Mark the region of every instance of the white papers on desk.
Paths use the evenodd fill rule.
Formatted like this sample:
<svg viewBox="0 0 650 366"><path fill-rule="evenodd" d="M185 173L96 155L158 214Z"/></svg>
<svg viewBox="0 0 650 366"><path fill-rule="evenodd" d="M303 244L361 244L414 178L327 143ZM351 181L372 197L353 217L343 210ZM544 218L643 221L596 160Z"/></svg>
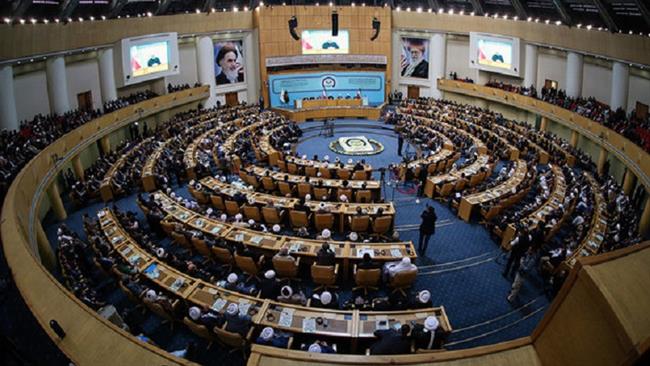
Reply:
<svg viewBox="0 0 650 366"><path fill-rule="evenodd" d="M368 247L365 247L357 249L357 257L363 257L366 253L370 255L372 257L374 257L374 250Z"/></svg>
<svg viewBox="0 0 650 366"><path fill-rule="evenodd" d="M264 238L261 236L257 236L257 235L250 239L250 241L254 244L259 245Z"/></svg>
<svg viewBox="0 0 650 366"><path fill-rule="evenodd" d="M138 254L136 254L128 258L128 260L130 264L134 264L140 259L140 255Z"/></svg>
<svg viewBox="0 0 650 366"><path fill-rule="evenodd" d="M182 278L177 278L172 284L170 287L172 291L176 292L182 287L184 283L184 279Z"/></svg>
<svg viewBox="0 0 650 366"><path fill-rule="evenodd" d="M220 232L221 228L221 227L216 226L212 228L211 231L212 234L216 234Z"/></svg>
<svg viewBox="0 0 650 366"><path fill-rule="evenodd" d="M224 308L227 303L227 301L221 298L218 298L213 304L211 307L211 309L217 312L219 312Z"/></svg>
<svg viewBox="0 0 650 366"><path fill-rule="evenodd" d="M385 330L389 329L389 323L386 316L378 316L375 323L375 330Z"/></svg>
<svg viewBox="0 0 650 366"><path fill-rule="evenodd" d="M123 256L128 256L130 252L131 254L132 249L131 246L127 246L121 251L123 252L121 252Z"/></svg>
<svg viewBox="0 0 650 366"><path fill-rule="evenodd" d="M207 289L207 292L213 295L216 295L218 292L218 290L214 288L211 287Z"/></svg>
<svg viewBox="0 0 650 366"><path fill-rule="evenodd" d="M392 257L403 257L402 251L400 249L396 248L391 248L390 251Z"/></svg>
<svg viewBox="0 0 650 366"><path fill-rule="evenodd" d="M315 318L304 318L302 322L302 327L303 333L311 333L315 332L316 328L316 323Z"/></svg>
<svg viewBox="0 0 650 366"><path fill-rule="evenodd" d="M120 235L121 236L116 236L111 239L112 244L116 244L124 240L124 237Z"/></svg>
<svg viewBox="0 0 650 366"><path fill-rule="evenodd" d="M236 233L234 240L239 242L243 242L244 238L244 234L240 233L238 233L237 235Z"/></svg>
<svg viewBox="0 0 650 366"><path fill-rule="evenodd" d="M252 304L246 299L241 299L240 298L238 307L240 316L244 316L247 315Z"/></svg>
<svg viewBox="0 0 650 366"><path fill-rule="evenodd" d="M291 327L293 316L295 309L287 308L286 308L282 310L278 324L279 326L286 327Z"/></svg>
<svg viewBox="0 0 650 366"><path fill-rule="evenodd" d="M301 250L303 242L295 242L291 244L288 251L291 253L295 252L299 252Z"/></svg>

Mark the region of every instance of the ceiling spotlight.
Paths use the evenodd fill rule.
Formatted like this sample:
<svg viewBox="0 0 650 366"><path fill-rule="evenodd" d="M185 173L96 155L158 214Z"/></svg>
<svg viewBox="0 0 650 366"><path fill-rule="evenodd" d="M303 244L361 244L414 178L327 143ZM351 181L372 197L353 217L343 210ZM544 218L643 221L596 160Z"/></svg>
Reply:
<svg viewBox="0 0 650 366"><path fill-rule="evenodd" d="M495 13L493 17L496 19L497 17L498 19L498 13Z"/></svg>
<svg viewBox="0 0 650 366"><path fill-rule="evenodd" d="M356 5L353 1L351 4L352 8L353 7Z"/></svg>
<svg viewBox="0 0 650 366"><path fill-rule="evenodd" d="M5 16L4 21L7 25L8 24L11 23L11 19L10 18L6 18Z"/></svg>
<svg viewBox="0 0 650 366"><path fill-rule="evenodd" d="M407 7L406 11L409 12L411 11L411 8L409 7Z"/></svg>
<svg viewBox="0 0 650 366"><path fill-rule="evenodd" d="M527 22L531 22L532 21L532 17L528 17L527 20Z"/></svg>
<svg viewBox="0 0 650 366"><path fill-rule="evenodd" d="M20 24L25 24L25 20L23 19L21 19L19 20Z"/></svg>
<svg viewBox="0 0 650 366"><path fill-rule="evenodd" d="M428 11L428 13L432 13L432 8L429 8Z"/></svg>
<svg viewBox="0 0 650 366"><path fill-rule="evenodd" d="M200 9L196 8L195 11L196 14L199 14L200 13Z"/></svg>
<svg viewBox="0 0 650 366"><path fill-rule="evenodd" d="M397 12L401 11L401 7L399 5L396 9Z"/></svg>
<svg viewBox="0 0 650 366"><path fill-rule="evenodd" d="M602 27L600 27L599 26L598 31L602 31Z"/></svg>
<svg viewBox="0 0 650 366"><path fill-rule="evenodd" d="M462 15L464 15L464 10L461 10L459 14Z"/></svg>
<svg viewBox="0 0 650 366"><path fill-rule="evenodd" d="M102 15L101 18L102 20L106 20L106 16L104 15Z"/></svg>
<svg viewBox="0 0 650 366"><path fill-rule="evenodd" d="M90 20L93 21L95 20L94 16L90 16Z"/></svg>
<svg viewBox="0 0 650 366"><path fill-rule="evenodd" d="M61 21L57 18L55 18L55 23L59 24L58 23Z"/></svg>
<svg viewBox="0 0 650 366"><path fill-rule="evenodd" d="M419 13L423 12L422 11L422 8L420 7L419 7L415 10Z"/></svg>
<svg viewBox="0 0 650 366"><path fill-rule="evenodd" d="M316 1L315 6L320 6L319 2L317 2Z"/></svg>
<svg viewBox="0 0 650 366"><path fill-rule="evenodd" d="M545 21L545 24L549 24L550 22L549 18L548 20L547 18Z"/></svg>
<svg viewBox="0 0 650 366"><path fill-rule="evenodd" d="M453 15L454 13L453 7L452 9L450 9L448 10L448 14Z"/></svg>
<svg viewBox="0 0 650 366"><path fill-rule="evenodd" d="M507 19L506 20L508 19L508 15L506 13L503 17L503 19Z"/></svg>
<svg viewBox="0 0 650 366"><path fill-rule="evenodd" d="M262 1L260 1L259 6L264 6L264 2Z"/></svg>
<svg viewBox="0 0 650 366"><path fill-rule="evenodd" d="M581 28L582 26L582 24L580 23L579 24L578 23L576 27L578 28Z"/></svg>
<svg viewBox="0 0 650 366"><path fill-rule="evenodd" d="M442 9L441 7L438 11L439 14L442 14L444 11L443 7Z"/></svg>
<svg viewBox="0 0 650 366"><path fill-rule="evenodd" d="M473 10L470 14L470 16L474 16L475 14L475 13Z"/></svg>
<svg viewBox="0 0 650 366"><path fill-rule="evenodd" d="M586 29L587 27L587 30L591 30L592 29L592 25L587 25Z"/></svg>
<svg viewBox="0 0 650 366"><path fill-rule="evenodd" d="M535 18L535 22L538 23L539 22L539 18Z"/></svg>
<svg viewBox="0 0 650 366"><path fill-rule="evenodd" d="M38 21L36 19L32 18L31 17L30 21L33 25L34 24Z"/></svg>
<svg viewBox="0 0 650 366"><path fill-rule="evenodd" d="M78 20L79 22L83 22L85 20L81 17L79 17Z"/></svg>
<svg viewBox="0 0 650 366"><path fill-rule="evenodd" d="M558 20L559 21L557 21L554 23L558 26L562 24L562 22Z"/></svg>
<svg viewBox="0 0 650 366"><path fill-rule="evenodd" d="M514 16L513 19L513 20L517 21L518 20L518 16Z"/></svg>
<svg viewBox="0 0 650 366"><path fill-rule="evenodd" d="M330 8L331 7L333 6L333 2L330 1L329 4Z"/></svg>
<svg viewBox="0 0 650 366"><path fill-rule="evenodd" d="M44 19L43 22L44 24L48 24L49 22L49 20L48 19Z"/></svg>
<svg viewBox="0 0 650 366"><path fill-rule="evenodd" d="M153 14L151 12L147 12L147 16L150 17L152 17Z"/></svg>

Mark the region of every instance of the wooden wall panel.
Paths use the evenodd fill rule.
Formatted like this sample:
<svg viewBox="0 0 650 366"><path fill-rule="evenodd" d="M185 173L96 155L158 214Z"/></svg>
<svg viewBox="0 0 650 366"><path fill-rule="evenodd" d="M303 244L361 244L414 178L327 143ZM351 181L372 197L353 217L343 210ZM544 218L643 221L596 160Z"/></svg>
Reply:
<svg viewBox="0 0 650 366"><path fill-rule="evenodd" d="M260 39L260 70L261 78L267 85L268 79L265 61L267 57L292 56L302 54L301 42L293 39L289 33L288 22L291 17L295 15L298 21L296 32L299 36L302 30L313 29L331 29L331 14L334 7L324 6L276 6L274 7L266 7L256 11L254 23L259 29ZM350 54L369 55L383 55L387 57L388 62L385 76L387 85L386 92L390 92L391 62L391 12L389 8L355 6L357 7L336 7L339 17L339 30L348 30L350 38ZM375 16L381 23L379 37L374 41L369 41L373 33L372 26L372 20ZM269 100L267 87L263 87L264 100Z"/></svg>
<svg viewBox="0 0 650 366"><path fill-rule="evenodd" d="M641 64L650 65L650 37L613 33L551 25L541 23L495 19L491 17L420 13L414 12L394 11L392 21L394 29L415 30L429 30L433 31L466 34L470 32L482 32L517 37L529 42L578 51L589 54L602 56Z"/></svg>
<svg viewBox="0 0 650 366"><path fill-rule="evenodd" d="M123 38L156 33L175 32L182 34L195 34L234 30L249 30L253 28L253 19L252 12L242 12L237 13L227 12L204 14L182 14L171 16L160 16L144 18L116 19L102 21L98 20L81 22L73 22L66 25L53 23L48 24L24 25L0 25L0 61L35 55L106 45L111 44Z"/></svg>

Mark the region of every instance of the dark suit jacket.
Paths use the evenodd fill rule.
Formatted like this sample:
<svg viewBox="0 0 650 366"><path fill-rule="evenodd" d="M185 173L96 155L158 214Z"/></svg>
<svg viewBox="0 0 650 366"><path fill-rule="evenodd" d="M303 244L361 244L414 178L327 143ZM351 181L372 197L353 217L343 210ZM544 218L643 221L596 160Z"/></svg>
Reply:
<svg viewBox="0 0 650 366"><path fill-rule="evenodd" d="M427 61L423 61L417 66L416 66L411 76L409 77L420 78L424 78L424 79L428 78L428 73L429 65ZM406 69L407 68L403 68L400 75L404 76Z"/></svg>
<svg viewBox="0 0 650 366"><path fill-rule="evenodd" d="M244 316L236 315L232 315L226 314L225 318L227 322L226 330L230 332L237 333L241 334L244 337L249 330L251 325L251 319L249 315Z"/></svg>
<svg viewBox="0 0 650 366"><path fill-rule="evenodd" d="M388 329L386 330L379 330L374 332L375 336L379 338L370 348L370 354L374 355L389 354L410 354L411 345L410 340L402 338L400 332L393 329Z"/></svg>
<svg viewBox="0 0 650 366"><path fill-rule="evenodd" d="M326 266L331 266L335 265L336 260L335 259L335 254L331 249L327 251L320 249L317 253L317 259L316 261L317 265Z"/></svg>
<svg viewBox="0 0 650 366"><path fill-rule="evenodd" d="M434 211L433 213L427 210L421 214L422 221L420 227L420 231L424 234L434 234L435 232L435 225L437 220L437 216Z"/></svg>
<svg viewBox="0 0 650 366"><path fill-rule="evenodd" d="M230 84L230 81L222 71L219 75L216 76L216 85L219 85ZM237 82L243 82L244 80L244 78L243 74L239 74L237 80Z"/></svg>

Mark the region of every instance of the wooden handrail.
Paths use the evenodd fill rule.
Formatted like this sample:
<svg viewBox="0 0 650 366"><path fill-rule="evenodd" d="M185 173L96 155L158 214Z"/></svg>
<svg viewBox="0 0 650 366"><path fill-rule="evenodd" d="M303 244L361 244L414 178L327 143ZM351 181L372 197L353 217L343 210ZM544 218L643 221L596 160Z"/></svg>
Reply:
<svg viewBox="0 0 650 366"><path fill-rule="evenodd" d="M4 253L18 289L41 326L59 348L76 364L82 365L87 364L191 364L186 361L175 357L159 348L137 340L128 333L100 316L81 302L41 264L36 242L36 226L40 225L37 215L46 189L69 160L95 141L136 120L173 108L207 98L209 94L209 87L203 86L162 96L141 102L102 116L62 136L34 157L19 173L8 190L2 212L1 231ZM68 334L61 340L48 326L50 319L55 319Z"/></svg>

